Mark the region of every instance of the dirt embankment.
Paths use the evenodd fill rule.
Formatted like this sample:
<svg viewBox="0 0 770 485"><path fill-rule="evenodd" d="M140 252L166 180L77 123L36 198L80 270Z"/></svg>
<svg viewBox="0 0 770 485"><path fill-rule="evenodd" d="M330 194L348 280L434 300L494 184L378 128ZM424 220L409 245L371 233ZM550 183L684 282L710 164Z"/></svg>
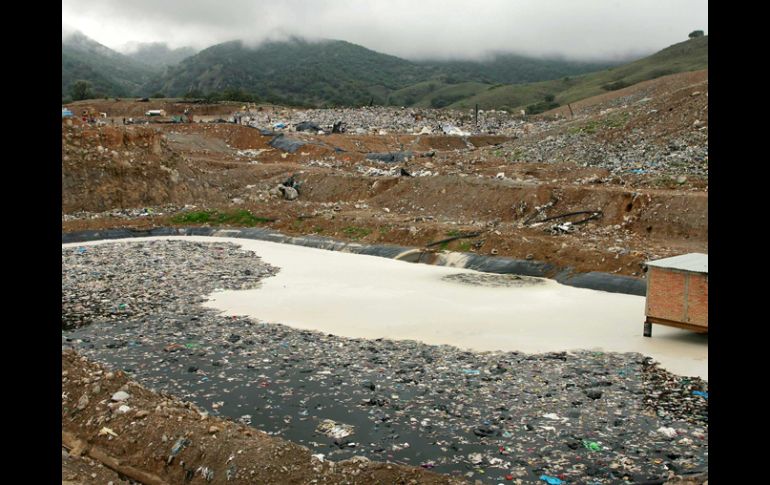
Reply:
<svg viewBox="0 0 770 485"><path fill-rule="evenodd" d="M170 99L151 99L146 102L140 102L133 98L116 99L75 101L67 105L77 117L83 110L90 109L98 113L106 113L109 118L117 118L126 117L141 118L148 110L165 110L169 116L182 114L188 109L193 115L206 116L219 115L223 117L229 116L234 112L239 110L243 103L225 102L214 104L203 104Z"/></svg>
<svg viewBox="0 0 770 485"><path fill-rule="evenodd" d="M62 145L62 168L63 212L83 210L99 211L120 207L138 207L171 203L191 203L197 200L216 199L217 193L209 188L202 178L202 172L186 163L182 158L168 149L166 142L157 130L144 127L93 127L86 125L68 125L63 122Z"/></svg>
<svg viewBox="0 0 770 485"><path fill-rule="evenodd" d="M402 167L414 172L427 169L437 173L431 176L366 176L359 169L379 166L363 157L370 148L391 148L398 140L351 138L346 143L361 152L345 152L332 159L333 149L314 146L328 155L319 159L304 147L291 155L271 147L258 130L237 125L174 125L159 131L150 127L65 127L63 158L64 213L192 204L201 209L248 210L258 217L272 220L263 224L288 234L315 234L363 242L423 246L461 231L484 232L480 238L453 241L440 249L534 259L582 271L605 271L640 276L644 260L707 249L708 193L690 188L672 189L637 188L613 182L606 170L557 164L518 164L501 168L480 149L437 151L433 157L418 157L405 164L378 164L384 170ZM171 218L144 218L131 220L84 220L65 223L65 230L124 226L173 225ZM538 220L578 211L601 211L601 216L571 233L553 233L550 226L576 219L553 220L545 225L534 225ZM270 191L293 174L301 184L299 199L289 202Z"/></svg>
<svg viewBox="0 0 770 485"><path fill-rule="evenodd" d="M307 448L269 435L248 426L208 416L193 404L167 395L158 395L129 380L122 371L112 372L69 350L62 353L62 443L69 456L63 456L63 475L68 483L94 483L91 472L105 478L112 476L105 467L129 479L150 485L177 484L243 484L266 483L301 484L463 484L462 480L413 467L374 462L364 458L335 462L312 456ZM75 461L80 456L88 459Z"/></svg>
<svg viewBox="0 0 770 485"><path fill-rule="evenodd" d="M669 76L575 103L575 118L506 120L497 135L449 136L438 133L420 134L397 112L382 111L373 121L389 128L382 135L361 124L374 114L366 110L349 110L350 131L325 135L284 129L284 137L299 142L292 152L271 145L272 135L263 135L261 129L225 123L160 124L98 127L63 121L64 230L174 225L172 217L142 217L70 215L78 211L97 212L148 207L196 205L196 210L251 211L260 224L291 235L315 234L351 241L421 246L465 232L481 233L478 237L456 240L435 248L537 260L582 271L605 271L641 277L644 261L689 252L708 252L708 215L707 71ZM286 201L276 186L292 178L299 184L297 198ZM575 224L582 216L561 218L565 213L599 211L599 215L584 224ZM121 101L125 113L148 108L148 103ZM371 160L371 154L402 152L391 162Z"/></svg>

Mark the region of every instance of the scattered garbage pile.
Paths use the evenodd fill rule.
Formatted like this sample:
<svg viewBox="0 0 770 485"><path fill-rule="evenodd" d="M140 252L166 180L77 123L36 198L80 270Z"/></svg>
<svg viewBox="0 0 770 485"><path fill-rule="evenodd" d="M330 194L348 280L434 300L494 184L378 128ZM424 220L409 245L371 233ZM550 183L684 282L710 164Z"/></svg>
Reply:
<svg viewBox="0 0 770 485"><path fill-rule="evenodd" d="M270 191L270 194L274 196L280 196L287 200L296 200L299 196L299 191L301 186L301 182L295 179L295 175L293 175L279 184Z"/></svg>
<svg viewBox="0 0 770 485"><path fill-rule="evenodd" d="M238 477L247 477L256 467L241 463L241 455L218 450L246 431L235 423L207 422L215 417L227 417L307 447L316 467L331 460L368 459L416 466L483 483L662 483L677 477L708 480L708 384L700 379L673 376L642 355L580 351L531 355L514 352L475 353L448 346L433 346L410 341L352 339L221 315L200 305L207 293L225 288L253 288L278 270L232 244L161 240L62 248L62 349L75 349L86 358L107 365L100 381L90 377L68 396L62 410L67 430L78 425L97 446L117 446L141 435L142 446L149 442L159 470L219 480L234 462ZM124 373L143 386L159 390L167 404L150 406L132 398L114 400L120 389L133 397L139 390L123 381L115 388L105 378L107 371L118 377ZM100 413L90 419L69 417L81 402L84 409L99 405ZM157 415L182 416L180 420L163 418L162 425L143 420ZM194 402L181 407L169 394ZM290 477L298 468L280 463L270 471L286 466ZM294 455L294 445L284 445L285 455ZM164 468L166 460L183 465Z"/></svg>
<svg viewBox="0 0 770 485"><path fill-rule="evenodd" d="M217 289L249 289L258 287L261 278L277 273L278 269L267 265L253 265L256 257L253 253L240 250L233 244L213 245L184 241L187 251L179 251L173 247L179 243L160 241L134 246L135 255L130 271L133 282L144 281L140 286L128 286L120 287L112 284L113 276L105 278L100 272L105 263L93 264L92 255L103 258L105 254L103 248L96 246L85 246L66 252L71 256L62 269L62 286L68 288L78 287L78 291L64 293L62 299L62 329L70 329L93 323L92 317L97 314L102 322L119 322L129 319L143 320L161 312L172 314L184 314L186 308L194 308L204 300L203 296ZM118 271L120 265L119 249L112 253L118 259L111 263ZM158 272L157 265L180 270L168 273ZM233 266L221 264L222 260L232 262ZM196 274L195 278L190 278L188 274Z"/></svg>
<svg viewBox="0 0 770 485"><path fill-rule="evenodd" d="M530 162L571 162L587 166L605 168L616 174L671 174L683 177L676 181L682 185L688 175L708 176L708 83L707 72L682 74L668 83L658 80L634 89L632 93L579 109L581 114L568 122L554 124L553 129L542 131L537 135L521 140L509 153L516 160Z"/></svg>
<svg viewBox="0 0 770 485"><path fill-rule="evenodd" d="M379 483L462 484L460 480L415 467L373 462L361 456L335 463L318 454L314 455L305 447L276 438L242 424L209 416L207 412L189 401L184 401L162 392L156 393L130 379L126 373L99 365L72 351L63 351L62 356L62 477L67 483L160 484L183 483L239 484L272 483L362 484Z"/></svg>
<svg viewBox="0 0 770 485"><path fill-rule="evenodd" d="M370 134L382 135L396 133L421 134L444 134L456 136L469 136L473 134L511 134L520 132L525 122L520 115L514 115L502 110L479 110L477 123L475 110L457 110L384 107L363 107L361 108L317 109L300 110L284 108L248 112L248 125L265 130L279 130L333 133Z"/></svg>
<svg viewBox="0 0 770 485"><path fill-rule="evenodd" d="M122 208L99 212L77 211L67 214L62 214L62 221L65 222L69 221L94 219L111 218L128 220L158 216L171 215L196 207L192 205L179 206L177 205L163 205L165 206L134 208Z"/></svg>
<svg viewBox="0 0 770 485"><path fill-rule="evenodd" d="M468 285L488 287L514 287L535 286L544 284L546 280L541 278L526 276L522 275L506 274L478 273L458 273L445 276L441 279L448 281L456 282Z"/></svg>
<svg viewBox="0 0 770 485"><path fill-rule="evenodd" d="M627 139L614 143L609 143L595 136L578 131L549 135L542 139L522 143L508 153L517 160L533 163L556 162L572 162L587 166L607 169L614 174L632 174L639 175L660 173L679 175L708 176L708 136L705 132L683 136L673 137L664 144L651 143L638 136L630 135Z"/></svg>

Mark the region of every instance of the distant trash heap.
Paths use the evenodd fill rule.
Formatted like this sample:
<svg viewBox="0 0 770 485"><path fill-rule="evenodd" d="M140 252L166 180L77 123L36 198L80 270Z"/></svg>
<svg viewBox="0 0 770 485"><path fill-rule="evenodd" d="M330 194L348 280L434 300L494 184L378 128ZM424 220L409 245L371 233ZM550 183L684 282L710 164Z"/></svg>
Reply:
<svg viewBox="0 0 770 485"><path fill-rule="evenodd" d="M528 123L521 115L499 110L479 110L478 124L473 110L465 111L385 107L367 107L363 108L319 109L298 110L286 109L252 109L236 112L229 121L265 130L278 131L285 130L318 134L345 133L361 135L380 135L397 134L467 136L482 134L503 134L510 135Z"/></svg>

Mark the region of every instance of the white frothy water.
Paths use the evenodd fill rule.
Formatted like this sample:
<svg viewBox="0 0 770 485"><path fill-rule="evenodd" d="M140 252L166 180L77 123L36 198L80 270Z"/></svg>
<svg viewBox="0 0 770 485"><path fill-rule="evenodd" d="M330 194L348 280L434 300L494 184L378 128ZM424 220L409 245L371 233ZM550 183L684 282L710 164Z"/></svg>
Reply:
<svg viewBox="0 0 770 485"><path fill-rule="evenodd" d="M478 272L465 269L409 263L378 257L239 238L179 236L175 237L136 238L69 244L62 247L125 241L168 239L204 242L231 242L254 252L266 262L280 268L278 275L264 279L259 289L215 292L205 305L231 315L247 315L261 322L280 323L299 329L316 330L346 337L367 338L411 339L431 344L447 344L477 351L518 351L531 353L585 349L618 352L637 352L651 356L671 372L708 379L708 336L654 324L652 338L643 337L644 297L569 287L550 280L535 286L507 287L474 286L441 279L450 274Z"/></svg>

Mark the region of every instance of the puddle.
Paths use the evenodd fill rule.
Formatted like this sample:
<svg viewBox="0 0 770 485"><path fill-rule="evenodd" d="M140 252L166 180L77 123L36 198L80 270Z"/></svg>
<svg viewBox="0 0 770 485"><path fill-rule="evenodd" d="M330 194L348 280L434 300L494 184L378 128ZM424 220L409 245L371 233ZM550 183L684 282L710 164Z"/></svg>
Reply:
<svg viewBox="0 0 770 485"><path fill-rule="evenodd" d="M214 292L204 305L230 315L246 315L264 323L280 323L299 329L320 331L346 337L375 339L382 338L415 340L430 344L446 344L477 351L516 351L534 353L582 349L617 352L639 352L652 357L673 373L708 379L708 336L658 325L654 326L652 338L643 337L645 297L570 287L551 280L534 278L542 283L531 285L488 285L494 281L531 281L509 279L511 275L496 275L464 269L411 263L372 256L346 253L264 241L233 238L182 236L178 237L134 238L128 240L172 239L203 242L231 242L256 253L266 262L281 269L278 275L265 279L260 289ZM122 241L111 240L62 245L77 246Z"/></svg>

